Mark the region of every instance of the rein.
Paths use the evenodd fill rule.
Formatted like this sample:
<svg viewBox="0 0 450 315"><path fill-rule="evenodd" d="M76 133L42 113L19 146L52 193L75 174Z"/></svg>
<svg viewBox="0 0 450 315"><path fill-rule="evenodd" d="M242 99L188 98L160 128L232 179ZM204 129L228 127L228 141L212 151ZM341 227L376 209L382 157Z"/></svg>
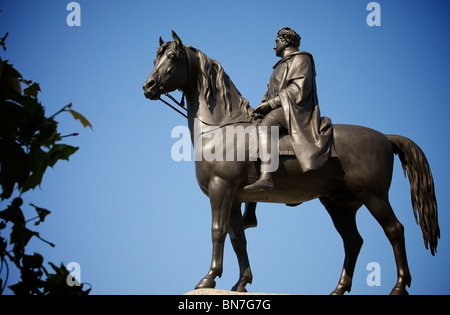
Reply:
<svg viewBox="0 0 450 315"><path fill-rule="evenodd" d="M251 123L248 121L240 121L230 122L217 126L216 124L212 124L208 123L197 117L196 117L201 123L210 127L217 127L216 129L210 130L209 131L209 132L231 125L241 123ZM174 102L174 103L188 113L189 113L189 110L185 107L184 96L184 92L180 91L182 92L182 98L180 102L176 100L173 96L168 93L164 93L164 95ZM186 118L188 118L188 116L184 113L178 109L176 107L160 97L159 100L168 106L181 115Z"/></svg>
<svg viewBox="0 0 450 315"><path fill-rule="evenodd" d="M164 93L164 95L168 97L171 100L177 105L181 108L187 112L188 111L186 107L185 108L184 97L184 92L182 92L182 98L180 102L179 102L172 96L168 93ZM189 117L184 113L165 100L161 98L161 95L158 99L168 106L184 117L187 118Z"/></svg>

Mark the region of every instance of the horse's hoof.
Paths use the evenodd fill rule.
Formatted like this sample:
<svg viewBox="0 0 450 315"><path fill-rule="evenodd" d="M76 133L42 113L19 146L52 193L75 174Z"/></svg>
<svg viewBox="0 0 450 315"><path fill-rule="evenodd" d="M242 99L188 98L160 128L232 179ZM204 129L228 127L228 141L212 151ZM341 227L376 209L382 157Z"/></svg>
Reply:
<svg viewBox="0 0 450 315"><path fill-rule="evenodd" d="M245 287L246 286L238 286L236 291L239 292L248 292Z"/></svg>
<svg viewBox="0 0 450 315"><path fill-rule="evenodd" d="M195 288L196 289L213 288L215 288L216 284L216 283L213 279L203 278L197 285Z"/></svg>
<svg viewBox="0 0 450 315"><path fill-rule="evenodd" d="M331 295L344 295L345 291L346 290L340 290L336 289L329 294Z"/></svg>
<svg viewBox="0 0 450 315"><path fill-rule="evenodd" d="M238 292L248 292L245 287L245 286L240 285L236 284L231 290L231 291Z"/></svg>
<svg viewBox="0 0 450 315"><path fill-rule="evenodd" d="M390 295L409 295L409 294L405 287L399 286L401 287L395 286L397 287L394 287L390 293Z"/></svg>
<svg viewBox="0 0 450 315"><path fill-rule="evenodd" d="M335 290L330 293L330 295L344 295L346 291L350 292L351 290L350 288L340 285L337 286Z"/></svg>

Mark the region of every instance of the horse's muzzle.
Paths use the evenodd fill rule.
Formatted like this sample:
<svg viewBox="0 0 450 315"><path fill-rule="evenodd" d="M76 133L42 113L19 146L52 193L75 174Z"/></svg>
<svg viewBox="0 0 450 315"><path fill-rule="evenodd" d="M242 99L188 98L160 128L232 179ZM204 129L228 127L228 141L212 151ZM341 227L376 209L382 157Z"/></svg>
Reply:
<svg viewBox="0 0 450 315"><path fill-rule="evenodd" d="M156 86L156 81L154 80L148 80L143 84L143 88L145 97L151 100L158 100L161 94Z"/></svg>

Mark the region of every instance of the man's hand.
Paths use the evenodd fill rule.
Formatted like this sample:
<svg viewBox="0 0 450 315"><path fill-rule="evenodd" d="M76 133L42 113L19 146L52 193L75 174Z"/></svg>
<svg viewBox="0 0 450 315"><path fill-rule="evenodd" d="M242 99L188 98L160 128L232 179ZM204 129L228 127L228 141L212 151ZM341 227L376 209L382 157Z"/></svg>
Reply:
<svg viewBox="0 0 450 315"><path fill-rule="evenodd" d="M272 108L268 102L265 101L263 102L255 108L254 113L261 116L266 116L272 109Z"/></svg>

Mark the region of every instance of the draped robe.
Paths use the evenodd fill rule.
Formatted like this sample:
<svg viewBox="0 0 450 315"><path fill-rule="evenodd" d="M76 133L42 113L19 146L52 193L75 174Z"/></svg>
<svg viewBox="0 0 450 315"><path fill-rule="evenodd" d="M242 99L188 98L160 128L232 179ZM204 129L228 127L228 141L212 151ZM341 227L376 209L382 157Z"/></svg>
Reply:
<svg viewBox="0 0 450 315"><path fill-rule="evenodd" d="M296 51L282 58L275 66L268 85L268 89L262 101L268 101L274 110L271 112L279 112L279 114L284 116L286 125L291 139L293 150L303 172L318 169L323 166L330 156L332 152L333 138L333 127L331 121L328 117L321 117L320 115L315 78L316 73L313 56L306 52Z"/></svg>

